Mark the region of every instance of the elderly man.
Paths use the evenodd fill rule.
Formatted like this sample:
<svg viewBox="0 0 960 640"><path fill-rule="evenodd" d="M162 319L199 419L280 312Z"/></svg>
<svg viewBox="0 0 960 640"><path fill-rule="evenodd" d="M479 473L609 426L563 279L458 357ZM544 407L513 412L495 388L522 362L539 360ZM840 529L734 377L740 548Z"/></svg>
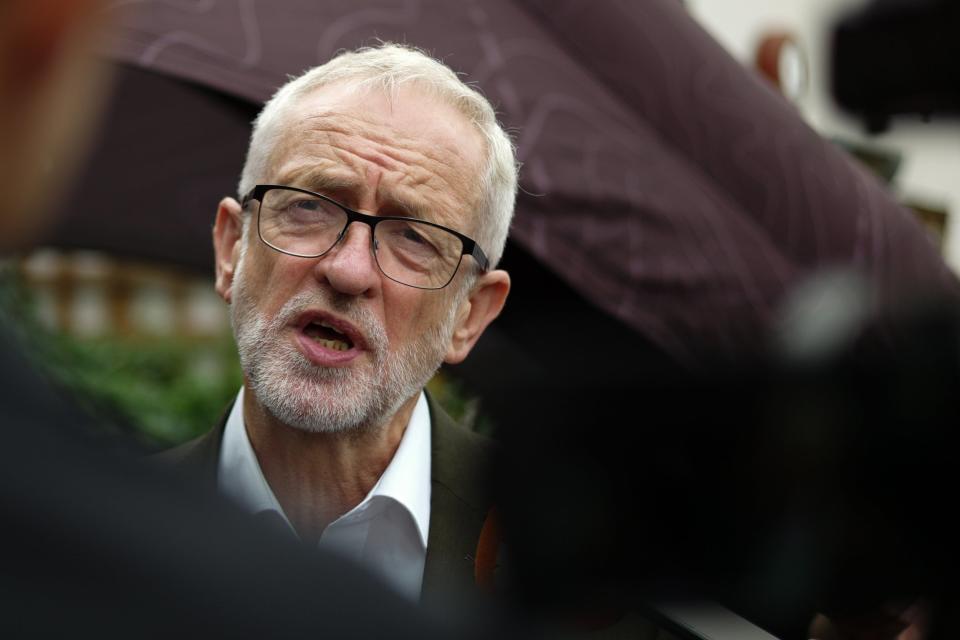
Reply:
<svg viewBox="0 0 960 640"><path fill-rule="evenodd" d="M336 549L363 562L408 596L466 586L474 580L472 557L488 510L480 474L489 451L485 440L458 426L424 395L423 388L442 362L462 361L505 303L511 282L506 272L494 269L503 250L515 202L516 164L511 143L487 101L442 64L409 47L387 45L343 54L289 82L268 102L255 123L240 186L241 200L221 200L215 222L216 289L229 305L245 381L236 401L219 428L171 453L183 464L207 469L222 491L250 510L284 522L305 543Z"/></svg>
<svg viewBox="0 0 960 640"><path fill-rule="evenodd" d="M146 465L125 446L111 446L99 427L70 397L38 371L35 344L10 327L5 295L0 298L0 436L0 517L4 550L0 575L2 637L28 637L167 638L185 634L207 638L458 637L471 631L438 626L404 600L329 553L306 553L259 526L241 527L249 520L212 496ZM50 217L52 201L84 156L85 139L103 92L105 69L94 56L106 19L102 0L6 0L0 3L0 174L4 197L0 202L0 256L14 255L32 246Z"/></svg>

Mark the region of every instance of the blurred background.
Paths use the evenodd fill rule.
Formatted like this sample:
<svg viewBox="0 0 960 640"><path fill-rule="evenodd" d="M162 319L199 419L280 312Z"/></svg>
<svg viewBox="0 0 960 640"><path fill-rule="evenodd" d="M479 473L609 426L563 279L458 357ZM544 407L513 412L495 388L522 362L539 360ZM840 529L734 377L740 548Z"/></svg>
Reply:
<svg viewBox="0 0 960 640"><path fill-rule="evenodd" d="M880 294L894 297L919 283L952 290L953 279L936 256L941 251L949 270L960 268L960 230L951 220L960 203L960 154L955 123L906 121L877 136L838 109L831 97L830 42L836 21L863 4L852 0L806 0L658 3L638 7L607 2L584 11L579 3L512 2L320 1L123 0L110 6L119 28L100 49L115 68L115 90L91 157L43 247L2 265L2 293L41 363L115 427L158 449L207 431L239 386L240 376L225 306L213 291L210 231L217 201L235 190L252 120L262 103L288 75L324 61L337 51L382 39L416 43L482 86L515 136L523 166L517 218L503 265L513 273L515 288L504 316L461 368L442 371L430 387L454 415L485 430L499 390L517 380L549 378L590 362L597 347L571 335L602 336L635 365L699 367L695 343L735 358L756 348L757 331L772 324L789 288L821 267L848 264L863 269Z"/></svg>
<svg viewBox="0 0 960 640"><path fill-rule="evenodd" d="M950 213L960 207L960 147L956 144L957 126L955 121L924 122L919 119L900 118L894 127L882 132L869 132L862 121L839 108L831 91L831 38L837 23L850 13L867 5L863 0L779 0L773 3L749 0L727 5L706 0L687 0L686 4L692 16L739 61L770 78L772 68L778 72L781 87L790 98L802 118L819 134L838 143L877 174L902 203L910 207L931 230L947 261L954 270L960 269L960 229L949 223ZM906 66L927 64L916 59L912 50L902 50L898 56Z"/></svg>

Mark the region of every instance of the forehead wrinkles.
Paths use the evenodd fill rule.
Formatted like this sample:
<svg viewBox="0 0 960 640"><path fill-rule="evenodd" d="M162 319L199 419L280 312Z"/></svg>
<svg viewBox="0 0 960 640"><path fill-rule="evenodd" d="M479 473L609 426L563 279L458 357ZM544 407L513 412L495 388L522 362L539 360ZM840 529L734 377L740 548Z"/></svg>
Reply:
<svg viewBox="0 0 960 640"><path fill-rule="evenodd" d="M358 181L363 181L371 164L394 176L379 188L399 188L400 193L376 193L378 198L390 199L392 195L404 200L431 199L443 205L438 217L457 216L460 228L479 202L481 188L478 158L469 159L462 154L456 131L451 128L420 131L400 128L366 117L363 113L351 114L333 110L327 110L302 117L297 126L289 128L281 137L271 155L270 165L278 168L277 173L285 178L289 174L309 174L311 166L323 169L345 167L355 173Z"/></svg>

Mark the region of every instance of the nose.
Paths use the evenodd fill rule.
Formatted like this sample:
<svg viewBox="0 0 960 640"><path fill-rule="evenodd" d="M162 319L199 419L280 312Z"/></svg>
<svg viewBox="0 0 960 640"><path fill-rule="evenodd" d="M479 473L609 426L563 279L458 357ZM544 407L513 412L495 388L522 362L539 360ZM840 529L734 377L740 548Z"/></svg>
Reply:
<svg viewBox="0 0 960 640"><path fill-rule="evenodd" d="M318 279L325 280L336 290L344 294L356 296L364 295L376 288L380 280L380 272L371 250L371 240L372 228L365 224L351 223L345 231L343 236L331 250L316 262L315 272Z"/></svg>

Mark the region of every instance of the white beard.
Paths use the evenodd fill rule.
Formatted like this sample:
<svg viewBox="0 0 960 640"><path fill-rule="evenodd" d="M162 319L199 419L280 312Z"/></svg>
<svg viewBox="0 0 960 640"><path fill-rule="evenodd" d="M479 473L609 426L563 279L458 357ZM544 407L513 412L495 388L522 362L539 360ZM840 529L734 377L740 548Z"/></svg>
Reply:
<svg viewBox="0 0 960 640"><path fill-rule="evenodd" d="M453 305L445 318L436 326L426 328L417 339L391 353L386 331L372 312L361 304L357 298L319 289L301 293L289 300L274 318L270 319L256 309L255 302L245 285L242 257L236 268L230 314L242 368L252 391L261 405L282 423L304 431L334 433L377 429L386 424L404 402L419 392L440 366L452 333L457 305ZM335 312L355 325L365 337L372 366L347 368L321 367L313 364L289 341L282 337L284 330L289 331L290 322L308 307L318 307Z"/></svg>

